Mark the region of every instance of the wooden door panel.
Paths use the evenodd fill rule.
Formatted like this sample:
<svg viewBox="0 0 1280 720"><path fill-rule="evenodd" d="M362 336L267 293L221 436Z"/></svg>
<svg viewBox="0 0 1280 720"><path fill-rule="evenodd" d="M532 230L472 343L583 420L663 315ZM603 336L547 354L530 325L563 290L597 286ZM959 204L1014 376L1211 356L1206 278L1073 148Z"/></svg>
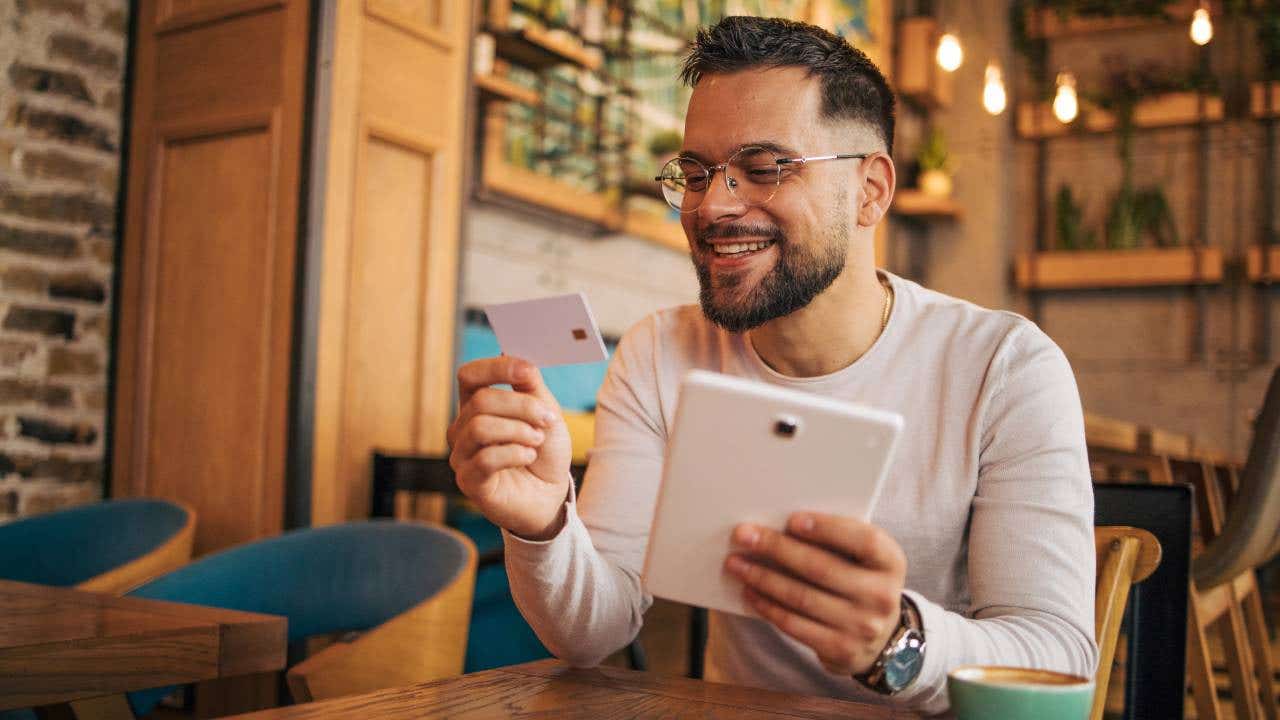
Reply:
<svg viewBox="0 0 1280 720"><path fill-rule="evenodd" d="M336 522L368 514L370 451L376 447L433 453L445 450L444 433L451 414L459 227L463 199L464 113L467 90L470 3L429 0L369 0L337 6L327 158L323 249L324 261L318 328L312 492L312 524Z"/></svg>
<svg viewBox="0 0 1280 720"><path fill-rule="evenodd" d="M170 32L183 29L196 24L204 23L261 10L277 8L285 4L282 0L160 0L156 5L155 28L158 32Z"/></svg>
<svg viewBox="0 0 1280 720"><path fill-rule="evenodd" d="M172 33L161 36L157 43L157 63L155 109L156 116L170 122L191 118L201 118L259 108L269 108L279 105L283 82L281 68L283 49L279 41L284 32L285 15L281 12L270 12L237 17L211 25L197 32Z"/></svg>
<svg viewBox="0 0 1280 720"><path fill-rule="evenodd" d="M458 81L448 73L425 72L421 69L438 66L447 61L451 53L431 43L424 42L400 28L383 22L368 22L365 27L364 45L366 49L362 66L363 86L362 115L380 123L409 128L428 137L442 137L458 124L446 100L458 92Z"/></svg>
<svg viewBox="0 0 1280 720"><path fill-rule="evenodd" d="M421 381L419 358L423 328L422 294L425 278L425 249L428 242L432 163L429 152L366 132L358 170L357 235L363 241L352 245L350 256L351 269L344 413L341 435L343 476L349 478L347 506L355 509L368 505L369 447L412 447L421 418L418 400Z"/></svg>
<svg viewBox="0 0 1280 720"><path fill-rule="evenodd" d="M191 503L198 515L197 554L278 532L282 528L300 162L309 28L307 0L145 0L137 5L130 165L122 262L113 449L113 494L170 497Z"/></svg>
<svg viewBox="0 0 1280 720"><path fill-rule="evenodd" d="M367 10L371 14L402 23L416 30L446 31L446 13L445 0L367 0Z"/></svg>
<svg viewBox="0 0 1280 720"><path fill-rule="evenodd" d="M261 519L267 439L268 357L271 345L273 295L268 281L276 252L272 202L275 187L273 127L262 125L191 137L169 136L160 147L148 256L154 259L149 278L155 298L143 438L150 492L184 501L199 509L196 544L203 548L236 543L270 532Z"/></svg>

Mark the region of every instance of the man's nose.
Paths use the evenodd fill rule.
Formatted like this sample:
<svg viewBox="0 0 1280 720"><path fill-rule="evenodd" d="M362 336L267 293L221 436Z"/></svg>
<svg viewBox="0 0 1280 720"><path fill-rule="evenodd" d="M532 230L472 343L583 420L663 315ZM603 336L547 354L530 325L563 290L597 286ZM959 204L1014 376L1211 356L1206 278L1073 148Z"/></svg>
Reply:
<svg viewBox="0 0 1280 720"><path fill-rule="evenodd" d="M717 173L717 177L711 178L701 204L697 210L701 221L707 224L729 217L736 217L746 213L747 207L735 193L730 191L730 186L735 186L739 182L731 172L729 168L723 168Z"/></svg>

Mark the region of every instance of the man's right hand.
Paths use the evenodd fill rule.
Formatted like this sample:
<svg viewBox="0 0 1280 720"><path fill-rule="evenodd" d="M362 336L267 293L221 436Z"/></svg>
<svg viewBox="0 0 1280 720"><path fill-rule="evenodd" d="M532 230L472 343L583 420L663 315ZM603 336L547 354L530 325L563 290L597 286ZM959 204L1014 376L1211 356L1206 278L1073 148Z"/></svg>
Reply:
<svg viewBox="0 0 1280 720"><path fill-rule="evenodd" d="M571 442L559 407L535 366L523 360L504 356L473 361L462 366L458 372L460 409L446 436L452 449L450 460L459 488L492 523L528 540L544 540L553 537L563 525L563 510L570 483ZM500 384L512 385L512 391L493 387Z"/></svg>

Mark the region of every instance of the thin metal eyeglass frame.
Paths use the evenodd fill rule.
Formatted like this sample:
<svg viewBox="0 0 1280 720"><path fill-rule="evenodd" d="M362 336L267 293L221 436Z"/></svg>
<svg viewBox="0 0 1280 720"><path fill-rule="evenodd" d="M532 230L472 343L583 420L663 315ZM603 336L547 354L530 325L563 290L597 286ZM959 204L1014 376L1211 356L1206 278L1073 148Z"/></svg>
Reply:
<svg viewBox="0 0 1280 720"><path fill-rule="evenodd" d="M738 155L744 151L759 146L746 146L734 152L726 162L708 167L693 157L678 157L664 164L664 168L672 162L679 160L694 162L708 171L707 188L713 182L716 172L721 172L725 178L726 186L730 193L738 197L729 183L729 178L726 172L727 168ZM776 164L780 166L797 164L803 166L811 162L842 159L865 159L875 153L859 153L857 154L834 154L785 158L775 158ZM663 196L669 206L683 214L697 211L701 204L701 198L693 208L685 210L672 204L670 200ZM664 180L664 176L660 175L653 179L661 184ZM776 188L774 193L759 206L766 204L776 193ZM775 186L780 186L781 174L780 175ZM758 147L762 150L769 151L768 148ZM705 193L706 189L696 192Z"/></svg>

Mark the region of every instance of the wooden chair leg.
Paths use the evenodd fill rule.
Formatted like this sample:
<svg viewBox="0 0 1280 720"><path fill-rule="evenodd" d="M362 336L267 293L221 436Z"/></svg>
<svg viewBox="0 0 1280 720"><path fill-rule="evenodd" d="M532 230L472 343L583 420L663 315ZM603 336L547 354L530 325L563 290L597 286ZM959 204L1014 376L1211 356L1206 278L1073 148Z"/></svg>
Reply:
<svg viewBox="0 0 1280 720"><path fill-rule="evenodd" d="M1152 457L1148 470L1149 481L1151 484L1164 485L1171 485L1175 482L1169 457L1162 455Z"/></svg>
<svg viewBox="0 0 1280 720"><path fill-rule="evenodd" d="M194 717L198 719L221 717L276 707L279 703L278 689L280 683L279 672L268 672L201 682L196 685Z"/></svg>
<svg viewBox="0 0 1280 720"><path fill-rule="evenodd" d="M1232 601L1228 606L1226 612L1217 624L1220 629L1224 652L1231 683L1232 698L1238 720L1261 720L1261 712L1257 686L1255 682L1252 653L1244 621L1244 615L1233 594Z"/></svg>
<svg viewBox="0 0 1280 720"><path fill-rule="evenodd" d="M1213 679L1213 671L1204 623L1198 605L1196 595L1193 589L1188 608L1187 670L1198 720L1222 720L1222 712Z"/></svg>
<svg viewBox="0 0 1280 720"><path fill-rule="evenodd" d="M1253 659L1263 716L1269 720L1280 720L1280 709L1277 705L1274 677L1274 665L1271 657L1269 638L1261 596L1254 574L1250 570L1249 579L1251 586L1242 599L1244 621L1247 633L1252 645Z"/></svg>

